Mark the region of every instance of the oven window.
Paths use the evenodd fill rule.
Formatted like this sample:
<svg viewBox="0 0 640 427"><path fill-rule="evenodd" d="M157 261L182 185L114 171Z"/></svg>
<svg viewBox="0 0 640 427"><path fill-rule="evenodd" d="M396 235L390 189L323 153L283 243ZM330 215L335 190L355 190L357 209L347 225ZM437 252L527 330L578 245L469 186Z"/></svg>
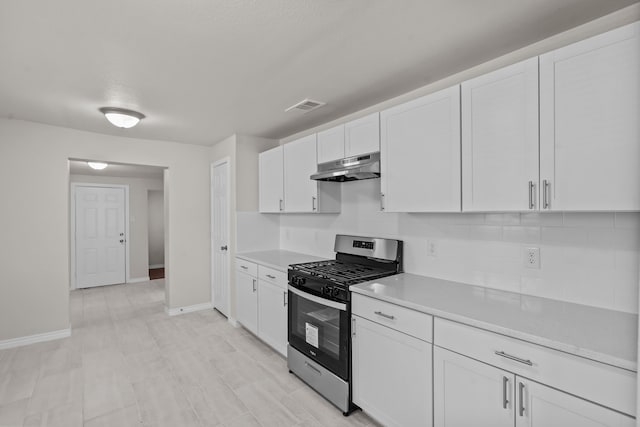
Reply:
<svg viewBox="0 0 640 427"><path fill-rule="evenodd" d="M348 340L349 336L347 312L320 304L289 292L289 341L292 346L339 375L346 378L348 366Z"/></svg>

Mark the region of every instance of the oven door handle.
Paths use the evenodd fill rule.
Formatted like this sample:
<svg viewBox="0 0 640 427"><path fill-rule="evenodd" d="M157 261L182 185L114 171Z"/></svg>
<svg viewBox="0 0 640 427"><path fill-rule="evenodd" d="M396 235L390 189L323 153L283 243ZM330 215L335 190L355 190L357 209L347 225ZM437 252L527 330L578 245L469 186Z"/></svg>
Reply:
<svg viewBox="0 0 640 427"><path fill-rule="evenodd" d="M288 290L302 298L309 300L318 304L326 306L337 309L343 311L347 311L346 304L333 301L316 296L300 290L290 285L289 284Z"/></svg>

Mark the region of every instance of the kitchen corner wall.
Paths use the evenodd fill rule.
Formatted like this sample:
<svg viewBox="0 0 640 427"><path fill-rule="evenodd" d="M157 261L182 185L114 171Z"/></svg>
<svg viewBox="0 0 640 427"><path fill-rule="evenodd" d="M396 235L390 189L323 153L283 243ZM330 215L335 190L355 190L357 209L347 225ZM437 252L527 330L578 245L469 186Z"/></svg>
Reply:
<svg viewBox="0 0 640 427"><path fill-rule="evenodd" d="M280 248L326 257L334 257L333 242L336 233L397 238L404 240L404 272L435 277L509 291L634 313L638 313L638 298L640 243L640 213L461 213L441 214L419 213L383 213L379 211L380 180L368 180L339 184L342 188L342 212L338 214L289 214L280 216ZM524 268L524 250L528 247L540 247L541 269Z"/></svg>

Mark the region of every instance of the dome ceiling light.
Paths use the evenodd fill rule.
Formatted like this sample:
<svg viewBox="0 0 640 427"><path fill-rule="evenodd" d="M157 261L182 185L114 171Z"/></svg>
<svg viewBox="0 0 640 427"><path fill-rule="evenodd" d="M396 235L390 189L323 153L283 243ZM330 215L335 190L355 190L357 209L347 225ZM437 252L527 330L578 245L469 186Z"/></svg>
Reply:
<svg viewBox="0 0 640 427"><path fill-rule="evenodd" d="M103 113L109 122L115 126L121 128L131 128L138 124L141 119L145 118L145 115L136 111L115 107L102 107L98 110Z"/></svg>
<svg viewBox="0 0 640 427"><path fill-rule="evenodd" d="M107 163L99 162L87 162L88 166L95 170L101 170L105 169L108 165Z"/></svg>

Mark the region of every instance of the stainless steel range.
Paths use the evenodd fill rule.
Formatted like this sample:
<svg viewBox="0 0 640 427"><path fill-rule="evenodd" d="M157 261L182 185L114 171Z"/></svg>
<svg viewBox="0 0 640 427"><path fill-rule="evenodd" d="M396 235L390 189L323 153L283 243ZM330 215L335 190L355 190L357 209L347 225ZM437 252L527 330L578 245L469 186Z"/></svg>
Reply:
<svg viewBox="0 0 640 427"><path fill-rule="evenodd" d="M288 323L288 370L295 374L340 409L347 416L355 407L351 401L351 295L348 289L351 285L399 273L402 269L402 241L397 240L341 235L336 235L335 245L336 259L323 261L289 265L288 273L289 288Z"/></svg>

